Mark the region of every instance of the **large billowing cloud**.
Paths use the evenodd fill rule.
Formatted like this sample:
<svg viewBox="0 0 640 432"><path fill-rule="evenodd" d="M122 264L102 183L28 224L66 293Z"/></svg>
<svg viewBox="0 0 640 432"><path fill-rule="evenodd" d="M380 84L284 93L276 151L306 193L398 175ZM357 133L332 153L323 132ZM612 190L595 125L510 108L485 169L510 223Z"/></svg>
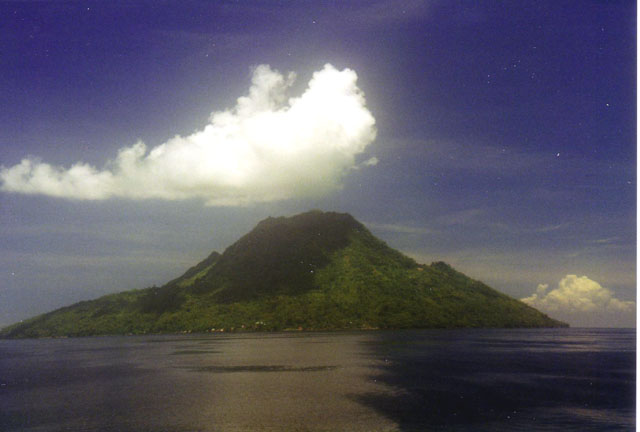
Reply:
<svg viewBox="0 0 640 432"><path fill-rule="evenodd" d="M615 298L612 291L602 286L597 282L585 276L567 275L558 283L558 288L548 291L548 284L540 284L532 295L521 300L529 305L548 313L560 319L577 319L580 324L597 323L601 325L614 324L622 318L632 318L635 314L636 303L632 301L626 301Z"/></svg>
<svg viewBox="0 0 640 432"><path fill-rule="evenodd" d="M136 199L154 198L170 200L201 198L209 205L239 205L321 194L340 188L343 176L357 165L355 159L375 138L375 120L367 108L363 94L357 86L357 74L349 69L339 70L327 64L322 70L315 72L302 96L287 98L287 92L295 78L294 72L285 76L264 64L255 68L248 95L238 98L234 109L212 112L209 123L202 129L187 136L177 136L149 150L143 141L121 149L116 158L108 162L103 169L79 162L67 169L28 158L14 166L0 169L1 187L3 191L31 194L42 194L73 199L96 200L117 197Z"/></svg>

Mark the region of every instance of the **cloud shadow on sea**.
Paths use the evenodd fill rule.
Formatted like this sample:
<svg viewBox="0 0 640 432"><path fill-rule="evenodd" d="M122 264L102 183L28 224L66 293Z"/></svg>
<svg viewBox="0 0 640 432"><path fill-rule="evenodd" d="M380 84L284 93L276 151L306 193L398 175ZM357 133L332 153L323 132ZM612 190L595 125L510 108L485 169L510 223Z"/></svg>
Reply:
<svg viewBox="0 0 640 432"><path fill-rule="evenodd" d="M519 330L521 339L509 337L510 344L504 344L505 331L416 331L381 333L365 343L379 362L378 371L369 378L385 385L390 391L352 395L354 399L397 423L401 431L430 430L476 431L481 430L533 430L550 427L569 430L592 430L593 426L608 430L627 430L635 423L635 353L628 351L575 349L569 344L565 350L550 343L545 349L536 344L537 334Z"/></svg>

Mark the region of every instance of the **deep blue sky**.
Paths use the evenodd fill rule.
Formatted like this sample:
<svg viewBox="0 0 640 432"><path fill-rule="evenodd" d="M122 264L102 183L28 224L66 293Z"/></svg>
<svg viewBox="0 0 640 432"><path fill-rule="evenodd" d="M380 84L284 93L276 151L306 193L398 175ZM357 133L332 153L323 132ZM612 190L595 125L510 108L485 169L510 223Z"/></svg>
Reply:
<svg viewBox="0 0 640 432"><path fill-rule="evenodd" d="M320 197L299 198L233 207L205 207L201 200L171 201L115 198L92 202L0 191L0 325L101 294L164 283L215 250L221 251L265 217L293 214L313 208L350 212L386 242L423 262L445 260L458 269L516 298L530 296L541 283L553 288L567 275L587 276L623 301L635 300L636 238L636 14L634 1L554 1L498 2L433 1L273 2L77 2L0 2L0 164L8 169L28 156L66 168L80 160L101 169L122 148L142 139L150 148L203 127L211 112L231 108L249 89L252 67L265 63L282 72L295 71L298 77L291 94L303 91L313 72L327 64L355 70L369 109L376 120L377 138L357 160L377 157L379 164L347 173L343 188ZM592 318L584 314L571 318L576 325L635 325L629 317L616 321L610 314Z"/></svg>

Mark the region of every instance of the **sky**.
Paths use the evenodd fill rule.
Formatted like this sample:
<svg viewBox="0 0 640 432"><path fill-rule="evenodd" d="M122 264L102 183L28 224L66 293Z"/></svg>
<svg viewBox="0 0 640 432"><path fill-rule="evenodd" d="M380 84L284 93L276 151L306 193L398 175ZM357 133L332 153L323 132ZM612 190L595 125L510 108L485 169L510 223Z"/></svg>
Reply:
<svg viewBox="0 0 640 432"><path fill-rule="evenodd" d="M422 263L445 260L456 269L574 326L636 327L636 4L631 1L379 1L165 1L84 1L0 2L0 327L78 301L125 290L164 284L216 250L221 252L267 216L292 215L312 209L350 213L384 241Z"/></svg>

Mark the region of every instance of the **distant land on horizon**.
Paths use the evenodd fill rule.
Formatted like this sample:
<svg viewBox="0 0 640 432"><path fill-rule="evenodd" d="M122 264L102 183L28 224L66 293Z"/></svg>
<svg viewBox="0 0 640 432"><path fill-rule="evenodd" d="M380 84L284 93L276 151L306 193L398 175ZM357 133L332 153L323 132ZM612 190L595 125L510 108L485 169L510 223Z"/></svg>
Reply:
<svg viewBox="0 0 640 432"><path fill-rule="evenodd" d="M371 234L367 228L348 214L315 210L290 217L267 218L221 254L215 252L181 276L160 287L127 291L77 303L0 329L0 338L15 338L172 333L183 332L308 330L330 330L485 327L506 328L529 327L568 327L566 323L555 320L518 300L514 299L460 273L444 262L423 265L393 249Z"/></svg>

